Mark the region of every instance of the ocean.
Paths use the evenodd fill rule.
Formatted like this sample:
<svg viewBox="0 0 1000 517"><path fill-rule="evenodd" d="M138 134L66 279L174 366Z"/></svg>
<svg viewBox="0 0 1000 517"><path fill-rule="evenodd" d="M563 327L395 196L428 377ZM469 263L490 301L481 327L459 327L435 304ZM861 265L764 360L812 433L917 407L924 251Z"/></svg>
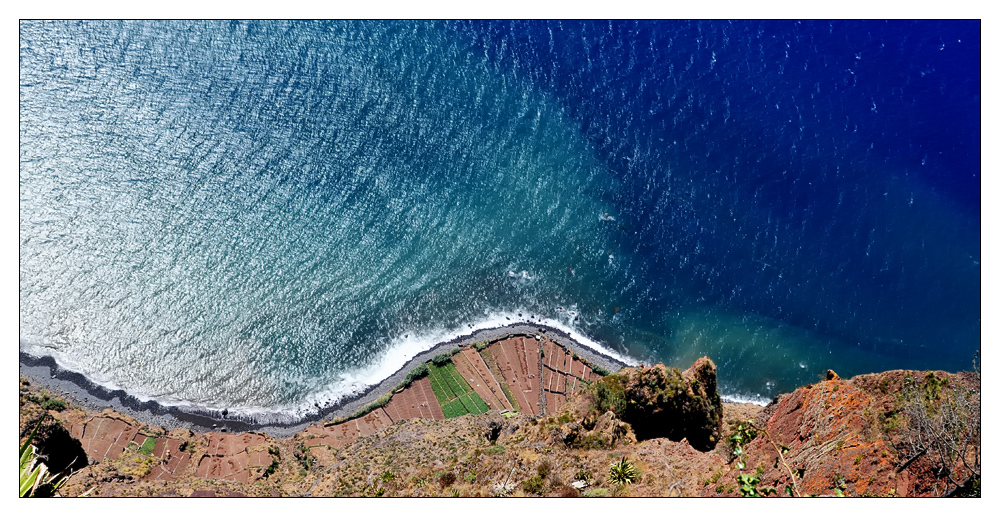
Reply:
<svg viewBox="0 0 1000 517"><path fill-rule="evenodd" d="M521 321L543 322L626 362L686 367L703 354L717 362L721 394L729 400L763 402L835 370L843 377L894 368L968 370L981 343L980 21L24 21L20 23L19 348L145 400L215 409L261 422L292 421L379 382L432 345L475 330Z"/></svg>

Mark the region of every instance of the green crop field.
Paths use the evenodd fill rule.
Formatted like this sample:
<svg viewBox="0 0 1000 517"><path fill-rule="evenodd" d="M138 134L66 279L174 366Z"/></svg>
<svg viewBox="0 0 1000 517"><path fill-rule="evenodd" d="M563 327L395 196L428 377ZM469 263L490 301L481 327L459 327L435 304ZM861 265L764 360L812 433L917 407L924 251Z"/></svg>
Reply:
<svg viewBox="0 0 1000 517"><path fill-rule="evenodd" d="M453 363L450 362L442 366L437 366L432 363L428 363L430 384L446 418L451 418L467 414L481 414L489 411L489 407L461 376Z"/></svg>
<svg viewBox="0 0 1000 517"><path fill-rule="evenodd" d="M145 455L151 455L156 444L155 438L151 437L146 437L142 445L139 450L139 452Z"/></svg>

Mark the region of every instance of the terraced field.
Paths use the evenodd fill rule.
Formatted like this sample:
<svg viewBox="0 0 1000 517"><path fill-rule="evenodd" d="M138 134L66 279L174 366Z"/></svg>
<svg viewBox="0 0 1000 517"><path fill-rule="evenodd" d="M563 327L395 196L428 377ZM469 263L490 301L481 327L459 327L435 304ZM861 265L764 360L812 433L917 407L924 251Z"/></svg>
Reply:
<svg viewBox="0 0 1000 517"><path fill-rule="evenodd" d="M437 366L432 363L428 363L430 384L446 418L451 418L467 414L480 414L488 412L490 408L462 377L452 361L442 366Z"/></svg>

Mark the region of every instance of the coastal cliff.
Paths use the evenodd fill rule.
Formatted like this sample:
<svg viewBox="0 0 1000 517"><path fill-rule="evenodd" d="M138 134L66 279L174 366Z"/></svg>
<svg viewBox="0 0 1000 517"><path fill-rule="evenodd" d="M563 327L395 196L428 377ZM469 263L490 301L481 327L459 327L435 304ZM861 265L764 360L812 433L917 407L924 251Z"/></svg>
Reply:
<svg viewBox="0 0 1000 517"><path fill-rule="evenodd" d="M200 432L151 426L114 410L90 411L68 404L22 377L20 395L20 422L22 442L40 420L43 424L34 440L53 470L73 472L59 494L102 496L373 496L400 497L437 496L577 496L708 497L750 495L783 496L919 496L978 495L980 479L980 383L978 373L893 371L842 379L831 371L825 379L776 398L767 407L722 403L716 391L715 365L704 357L684 372L661 365L629 367L611 373L542 336L510 336L460 347L416 368L398 387L354 414L310 425L291 437L277 437L261 432Z"/></svg>

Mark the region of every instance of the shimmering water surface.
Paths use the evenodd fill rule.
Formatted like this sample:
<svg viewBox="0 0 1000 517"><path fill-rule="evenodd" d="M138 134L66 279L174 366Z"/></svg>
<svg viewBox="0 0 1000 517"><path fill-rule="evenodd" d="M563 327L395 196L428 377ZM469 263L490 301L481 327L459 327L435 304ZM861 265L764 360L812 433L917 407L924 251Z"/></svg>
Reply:
<svg viewBox="0 0 1000 517"><path fill-rule="evenodd" d="M966 369L980 343L980 27L978 22L160 22L21 22L20 33L20 348L142 397L285 420L386 377L416 353L470 330L534 317L632 361L684 366L705 353L717 361L723 394L762 401L835 368L842 376L894 368Z"/></svg>

